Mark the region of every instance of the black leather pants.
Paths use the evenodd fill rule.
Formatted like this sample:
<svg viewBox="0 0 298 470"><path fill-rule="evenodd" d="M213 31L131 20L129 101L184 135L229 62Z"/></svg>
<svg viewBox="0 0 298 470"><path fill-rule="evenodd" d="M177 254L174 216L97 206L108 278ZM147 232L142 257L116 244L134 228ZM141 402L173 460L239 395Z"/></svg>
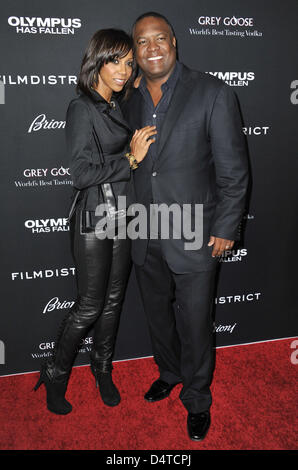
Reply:
<svg viewBox="0 0 298 470"><path fill-rule="evenodd" d="M54 355L55 366L57 374L70 373L80 342L86 335L90 328L94 326L93 350L91 354L92 361L96 361L96 366L98 370L106 371L111 369L112 359L121 310L131 266L130 247L130 239L120 240L118 238L99 240L93 232L82 234L81 229L80 210L78 208L71 221L70 226L73 254L75 260L77 280L78 296L77 301L70 310L68 315L61 326L61 331L56 344Z"/></svg>

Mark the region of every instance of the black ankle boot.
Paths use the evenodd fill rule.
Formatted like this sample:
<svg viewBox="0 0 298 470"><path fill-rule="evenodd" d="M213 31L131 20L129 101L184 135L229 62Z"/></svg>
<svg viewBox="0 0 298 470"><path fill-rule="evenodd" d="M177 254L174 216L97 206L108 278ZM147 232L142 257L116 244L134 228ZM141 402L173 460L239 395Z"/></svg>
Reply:
<svg viewBox="0 0 298 470"><path fill-rule="evenodd" d="M112 368L113 370L112 364L106 365L98 364L91 360L91 370L95 378L96 383L96 387L98 387L102 399L105 405L113 407L118 405L120 403L121 399L119 392L112 379Z"/></svg>
<svg viewBox="0 0 298 470"><path fill-rule="evenodd" d="M64 415L68 414L72 411L72 407L70 403L65 399L65 395L67 387L68 382L69 374L60 374L58 375L53 362L49 361L43 365L41 370L39 380L34 388L35 392L43 382L45 386L47 394L47 406L48 410L55 414Z"/></svg>

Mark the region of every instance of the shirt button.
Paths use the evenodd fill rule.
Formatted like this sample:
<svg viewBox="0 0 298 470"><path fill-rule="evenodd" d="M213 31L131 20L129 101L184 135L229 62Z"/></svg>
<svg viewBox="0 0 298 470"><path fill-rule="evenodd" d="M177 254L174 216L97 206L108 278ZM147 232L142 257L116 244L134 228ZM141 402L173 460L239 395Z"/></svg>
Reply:
<svg viewBox="0 0 298 470"><path fill-rule="evenodd" d="M153 177L154 175L154 178L157 174L157 172L155 170L152 174Z"/></svg>

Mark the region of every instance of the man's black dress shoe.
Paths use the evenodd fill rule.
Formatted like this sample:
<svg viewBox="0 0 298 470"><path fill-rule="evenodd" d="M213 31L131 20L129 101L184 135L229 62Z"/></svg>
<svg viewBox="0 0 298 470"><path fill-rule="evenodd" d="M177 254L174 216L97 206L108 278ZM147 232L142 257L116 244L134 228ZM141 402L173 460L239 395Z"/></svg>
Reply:
<svg viewBox="0 0 298 470"><path fill-rule="evenodd" d="M210 414L209 410L204 412L198 413L189 413L187 420L187 426L188 432L190 439L195 441L199 441L203 440L207 433L210 425Z"/></svg>
<svg viewBox="0 0 298 470"><path fill-rule="evenodd" d="M162 380L159 379L154 382L153 383L148 391L144 396L145 400L151 402L155 402L163 399L169 396L171 391L177 384L173 384L171 385L166 382Z"/></svg>

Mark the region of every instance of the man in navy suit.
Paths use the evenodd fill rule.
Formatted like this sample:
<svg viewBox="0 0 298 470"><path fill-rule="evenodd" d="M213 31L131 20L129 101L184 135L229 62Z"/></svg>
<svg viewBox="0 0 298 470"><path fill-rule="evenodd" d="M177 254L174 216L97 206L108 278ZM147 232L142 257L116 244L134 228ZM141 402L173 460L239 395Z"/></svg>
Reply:
<svg viewBox="0 0 298 470"><path fill-rule="evenodd" d="M232 248L235 240L239 239L239 226L244 212L248 178L247 154L241 119L235 94L225 83L210 75L189 69L177 60L175 35L172 27L166 18L156 12L149 12L139 17L134 24L133 31L136 58L142 75L139 85L123 108L125 116L134 130L149 125L155 125L157 130L155 142L151 144L148 154L133 175L137 203L143 204L149 212L151 204L177 204L182 208L184 204L188 204L190 221L195 225L195 204L203 204L202 245L200 249L186 250L184 236L177 240L174 236L164 239L158 231L157 237L133 240L132 254L137 278L149 326L154 357L159 369L160 375L145 395L146 401L153 402L166 398L176 384L183 383L180 398L188 412L187 427L190 438L197 441L204 438L210 425L211 385L213 366L213 332L212 309L215 275L218 258L224 251Z"/></svg>

